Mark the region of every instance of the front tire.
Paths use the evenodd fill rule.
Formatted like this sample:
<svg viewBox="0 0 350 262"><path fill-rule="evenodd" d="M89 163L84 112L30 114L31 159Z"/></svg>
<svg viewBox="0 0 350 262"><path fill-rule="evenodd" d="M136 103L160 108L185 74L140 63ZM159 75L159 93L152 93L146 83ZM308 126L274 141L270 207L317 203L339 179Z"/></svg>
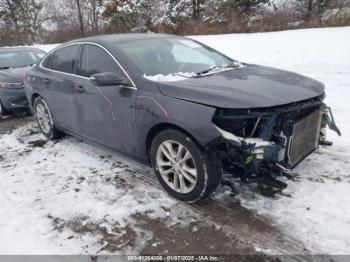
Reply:
<svg viewBox="0 0 350 262"><path fill-rule="evenodd" d="M35 117L41 131L47 138L52 139L58 138L61 134L55 127L51 112L47 104L43 98L39 97L37 97L34 102L34 111Z"/></svg>
<svg viewBox="0 0 350 262"><path fill-rule="evenodd" d="M160 183L167 192L173 197L181 201L188 202L194 202L208 195L216 189L220 181L222 169L218 162L210 160L206 152L189 137L182 133L176 130L169 129L161 132L153 139L151 147L151 159L154 170Z"/></svg>

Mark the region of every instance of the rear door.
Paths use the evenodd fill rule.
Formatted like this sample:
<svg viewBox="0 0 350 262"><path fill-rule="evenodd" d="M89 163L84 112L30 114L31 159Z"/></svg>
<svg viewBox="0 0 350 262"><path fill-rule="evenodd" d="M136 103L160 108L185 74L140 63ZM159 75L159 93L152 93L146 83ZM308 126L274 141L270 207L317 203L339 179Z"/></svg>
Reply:
<svg viewBox="0 0 350 262"><path fill-rule="evenodd" d="M70 131L76 132L78 131L78 127L75 108L73 102L73 84L80 78L75 75L78 55L81 45L75 44L61 48L54 52L51 63L50 72L43 81L49 86L48 90L48 104L52 112L56 124Z"/></svg>
<svg viewBox="0 0 350 262"><path fill-rule="evenodd" d="M82 78L75 82L76 92L74 92L74 100L79 121L79 133L85 137L102 144L127 153L131 153L131 141L134 141L134 107L136 92L136 88L112 85L106 86L98 86L90 81L90 76L97 73L103 73L112 72L117 73L126 77L123 71L109 52L101 46L93 44L83 44L78 73Z"/></svg>

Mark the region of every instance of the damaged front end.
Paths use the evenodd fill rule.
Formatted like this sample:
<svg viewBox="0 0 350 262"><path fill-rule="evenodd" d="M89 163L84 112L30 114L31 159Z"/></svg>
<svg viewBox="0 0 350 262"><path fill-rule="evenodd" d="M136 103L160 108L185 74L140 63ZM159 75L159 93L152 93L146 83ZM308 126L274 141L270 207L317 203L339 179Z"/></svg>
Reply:
<svg viewBox="0 0 350 262"><path fill-rule="evenodd" d="M326 141L325 132L325 128L327 127L341 135L341 134L334 121L331 109L322 102L324 97L323 96L283 106L279 106L267 108L247 109L217 109L213 119L215 125L222 135L221 139L215 143L221 159L225 171L241 178L242 182L247 182L264 180L271 184L271 186L282 189L287 186L283 183L273 178L279 175L285 175L306 157L319 147L317 145L331 145L331 142Z"/></svg>

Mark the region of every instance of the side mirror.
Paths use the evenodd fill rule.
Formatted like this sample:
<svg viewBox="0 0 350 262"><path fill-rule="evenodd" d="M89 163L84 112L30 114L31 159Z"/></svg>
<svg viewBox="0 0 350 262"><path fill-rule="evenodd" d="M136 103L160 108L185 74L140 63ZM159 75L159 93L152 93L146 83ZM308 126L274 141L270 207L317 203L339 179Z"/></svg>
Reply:
<svg viewBox="0 0 350 262"><path fill-rule="evenodd" d="M91 82L99 86L114 85L121 85L130 86L130 82L122 76L118 74L110 72L106 72L104 73L100 73L92 75L90 77Z"/></svg>

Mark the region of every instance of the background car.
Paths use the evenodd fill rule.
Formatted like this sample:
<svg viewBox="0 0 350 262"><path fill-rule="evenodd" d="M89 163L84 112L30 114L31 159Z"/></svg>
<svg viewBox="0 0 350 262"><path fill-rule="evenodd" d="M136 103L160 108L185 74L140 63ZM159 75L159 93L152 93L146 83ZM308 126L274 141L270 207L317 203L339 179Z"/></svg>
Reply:
<svg viewBox="0 0 350 262"><path fill-rule="evenodd" d="M21 112L28 109L28 104L25 96L23 82L23 78L26 73L31 67L33 65L40 61L45 54L45 52L39 49L23 47L16 48L0 48L0 118L2 115Z"/></svg>
<svg viewBox="0 0 350 262"><path fill-rule="evenodd" d="M325 140L320 134L327 124L339 134L329 109L324 103L324 85L317 81L294 73L266 67L240 63L198 42L179 36L152 34L125 34L92 37L68 42L49 53L42 61L29 72L25 80L26 94L42 132L49 138L57 138L61 131L80 137L105 148L116 150L153 166L159 181L171 196L183 201L193 202L213 192L219 184L223 170L236 176L247 182L263 177L268 177L268 183L281 188L285 185L272 177L287 172L318 147L319 142Z"/></svg>

